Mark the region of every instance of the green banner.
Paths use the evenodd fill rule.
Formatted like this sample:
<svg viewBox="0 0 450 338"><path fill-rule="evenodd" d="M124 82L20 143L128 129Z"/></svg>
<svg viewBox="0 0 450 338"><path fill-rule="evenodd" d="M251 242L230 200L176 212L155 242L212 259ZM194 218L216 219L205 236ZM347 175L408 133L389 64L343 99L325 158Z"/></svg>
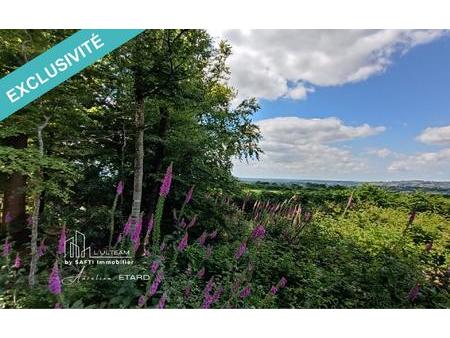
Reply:
<svg viewBox="0 0 450 338"><path fill-rule="evenodd" d="M135 29L131 30L113 29L87 29L79 31L47 51L6 76L0 79L0 121L4 119L44 94L64 81L68 79L107 54L117 48L143 31Z"/></svg>

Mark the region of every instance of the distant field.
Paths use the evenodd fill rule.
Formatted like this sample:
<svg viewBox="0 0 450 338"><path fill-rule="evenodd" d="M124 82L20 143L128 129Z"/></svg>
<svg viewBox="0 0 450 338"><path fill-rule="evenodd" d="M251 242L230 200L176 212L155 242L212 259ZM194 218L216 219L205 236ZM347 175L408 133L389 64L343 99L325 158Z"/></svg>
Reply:
<svg viewBox="0 0 450 338"><path fill-rule="evenodd" d="M255 183L266 183L279 185L296 186L309 186L314 185L337 186L350 187L359 186L365 184L369 184L387 188L394 191L411 191L420 190L432 193L439 193L447 195L450 195L450 182L446 181L422 181L418 180L410 181L375 181L371 182L355 181L325 180L312 180L271 178L267 179L263 178L239 178L240 182Z"/></svg>

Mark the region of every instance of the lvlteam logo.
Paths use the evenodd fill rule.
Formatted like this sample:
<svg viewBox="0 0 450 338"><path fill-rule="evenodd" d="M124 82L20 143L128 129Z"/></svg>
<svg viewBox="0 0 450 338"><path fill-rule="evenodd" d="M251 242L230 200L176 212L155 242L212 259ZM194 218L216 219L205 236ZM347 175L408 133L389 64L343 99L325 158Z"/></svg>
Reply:
<svg viewBox="0 0 450 338"><path fill-rule="evenodd" d="M108 249L96 250L91 248L90 246L86 247L86 237L84 233L77 231L75 231L74 235L65 241L65 256L64 263L67 265L92 265L96 264L101 265L128 265L133 263L133 258L129 250L115 249Z"/></svg>

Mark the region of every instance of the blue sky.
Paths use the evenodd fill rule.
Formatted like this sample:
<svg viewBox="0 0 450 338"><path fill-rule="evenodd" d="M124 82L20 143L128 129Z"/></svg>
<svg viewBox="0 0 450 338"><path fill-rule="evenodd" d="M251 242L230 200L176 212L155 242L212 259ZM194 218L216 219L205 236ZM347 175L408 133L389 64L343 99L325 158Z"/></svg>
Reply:
<svg viewBox="0 0 450 338"><path fill-rule="evenodd" d="M412 49L404 55L396 55L393 59L393 64L384 73L376 75L362 82L333 87L317 87L316 92L308 96L308 100L300 101L289 99L280 99L273 101L260 99L261 111L255 116L255 120L264 119L279 116L298 116L310 118L333 116L338 117L350 124L355 125L363 123L386 126L387 130L381 135L367 139L359 140L357 146L388 146L395 150L411 152L418 150L425 150L434 148L413 140L424 128L431 126L450 125L450 39L445 37L428 44L419 46Z"/></svg>
<svg viewBox="0 0 450 338"><path fill-rule="evenodd" d="M266 153L258 163L236 163L234 174L243 177L275 177L307 179L402 180L412 179L450 180L450 65L450 37L442 31L274 31L245 32L233 31L223 34L237 51L230 62L233 85L244 94L239 99L252 95L259 99L261 109L254 118L260 126L263 136L262 148ZM292 94L294 88L298 88L297 94Z"/></svg>

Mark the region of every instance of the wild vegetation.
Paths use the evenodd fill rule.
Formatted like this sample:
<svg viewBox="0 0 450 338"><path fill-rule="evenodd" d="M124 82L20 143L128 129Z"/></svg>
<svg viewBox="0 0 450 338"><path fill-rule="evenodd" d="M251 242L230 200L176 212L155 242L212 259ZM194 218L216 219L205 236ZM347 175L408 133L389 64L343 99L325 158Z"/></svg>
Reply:
<svg viewBox="0 0 450 338"><path fill-rule="evenodd" d="M450 200L447 196L422 192L398 193L370 185L351 187L311 185L307 187L241 183L231 175L232 160L257 158L261 151L258 145L260 133L252 118L259 108L255 99L235 104L236 91L227 84L228 72L225 61L232 49L226 42L216 43L203 30L149 30L30 105L0 123L0 192L2 208L0 307L9 308L410 308L448 308ZM4 76L73 32L62 30L0 31L0 76ZM127 253L133 264L65 264L69 248L65 243L76 231L82 233L92 250Z"/></svg>

